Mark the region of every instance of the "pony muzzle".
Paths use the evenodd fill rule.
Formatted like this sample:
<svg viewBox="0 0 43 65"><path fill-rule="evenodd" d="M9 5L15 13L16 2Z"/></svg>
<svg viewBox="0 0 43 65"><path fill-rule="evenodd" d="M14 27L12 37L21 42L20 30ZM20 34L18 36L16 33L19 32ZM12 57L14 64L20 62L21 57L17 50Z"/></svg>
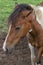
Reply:
<svg viewBox="0 0 43 65"><path fill-rule="evenodd" d="M13 48L9 48L5 47L7 48L3 48L5 54L13 53L12 52Z"/></svg>
<svg viewBox="0 0 43 65"><path fill-rule="evenodd" d="M7 47L8 46L4 43L3 47L3 51L7 54L12 53L14 46L15 45L11 45Z"/></svg>

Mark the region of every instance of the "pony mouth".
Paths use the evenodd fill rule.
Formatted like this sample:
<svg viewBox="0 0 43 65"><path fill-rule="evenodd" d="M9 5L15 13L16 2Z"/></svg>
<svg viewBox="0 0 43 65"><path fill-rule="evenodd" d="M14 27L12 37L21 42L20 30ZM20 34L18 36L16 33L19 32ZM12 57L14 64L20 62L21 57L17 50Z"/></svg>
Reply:
<svg viewBox="0 0 43 65"><path fill-rule="evenodd" d="M7 54L11 54L13 52L14 46L14 44L12 47L12 45L9 47L3 47L4 53Z"/></svg>
<svg viewBox="0 0 43 65"><path fill-rule="evenodd" d="M6 48L5 54L11 54L13 50L13 48L11 49L12 48L8 49Z"/></svg>

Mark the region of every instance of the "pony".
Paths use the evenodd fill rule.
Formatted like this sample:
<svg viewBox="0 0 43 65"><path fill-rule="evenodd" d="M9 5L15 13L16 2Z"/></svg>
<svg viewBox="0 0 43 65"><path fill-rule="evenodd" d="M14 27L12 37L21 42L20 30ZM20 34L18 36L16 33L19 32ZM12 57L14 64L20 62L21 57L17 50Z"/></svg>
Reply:
<svg viewBox="0 0 43 65"><path fill-rule="evenodd" d="M9 53L10 50L13 49L13 48L21 39L22 38L26 36L28 41L28 43L31 53L31 64L33 65L37 64L35 65L39 65L40 64L41 56L43 52L43 31L42 27L38 21L36 19L35 11L34 10L30 5L24 4L18 4L15 8L15 9L11 14L8 19L8 29L9 27L7 35L3 44L3 48L4 52ZM38 49L38 58L37 56L38 61L36 63L36 60L34 51L34 47Z"/></svg>
<svg viewBox="0 0 43 65"><path fill-rule="evenodd" d="M34 9L37 21L41 24L41 25L43 29L43 2L42 2L36 6L32 5L29 5Z"/></svg>
<svg viewBox="0 0 43 65"><path fill-rule="evenodd" d="M34 10L36 17L37 22L38 21L42 28L43 30L43 2L42 2L37 5L38 6L32 5L30 3L30 5ZM41 58L41 53L40 56ZM39 57L39 59L40 59L40 58Z"/></svg>

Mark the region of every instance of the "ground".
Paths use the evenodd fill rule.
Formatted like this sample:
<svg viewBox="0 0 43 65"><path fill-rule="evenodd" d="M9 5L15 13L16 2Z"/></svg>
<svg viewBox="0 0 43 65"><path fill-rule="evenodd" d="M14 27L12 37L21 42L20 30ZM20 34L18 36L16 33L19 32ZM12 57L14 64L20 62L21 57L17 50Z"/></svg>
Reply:
<svg viewBox="0 0 43 65"><path fill-rule="evenodd" d="M1 31L0 36L0 65L31 65L30 56L30 51L28 46L26 37L19 42L14 48L11 54L7 54L7 55L3 52L2 47L4 41L6 36L6 33L2 33ZM43 65L43 56L41 60L41 65Z"/></svg>

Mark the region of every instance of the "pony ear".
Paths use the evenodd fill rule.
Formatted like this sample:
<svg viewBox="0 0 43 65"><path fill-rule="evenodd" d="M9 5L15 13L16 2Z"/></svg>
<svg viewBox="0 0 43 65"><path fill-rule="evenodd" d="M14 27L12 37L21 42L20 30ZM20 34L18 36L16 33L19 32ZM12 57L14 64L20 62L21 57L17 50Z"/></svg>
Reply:
<svg viewBox="0 0 43 65"><path fill-rule="evenodd" d="M18 2L15 2L15 6L14 9L18 8L18 4L19 6Z"/></svg>

